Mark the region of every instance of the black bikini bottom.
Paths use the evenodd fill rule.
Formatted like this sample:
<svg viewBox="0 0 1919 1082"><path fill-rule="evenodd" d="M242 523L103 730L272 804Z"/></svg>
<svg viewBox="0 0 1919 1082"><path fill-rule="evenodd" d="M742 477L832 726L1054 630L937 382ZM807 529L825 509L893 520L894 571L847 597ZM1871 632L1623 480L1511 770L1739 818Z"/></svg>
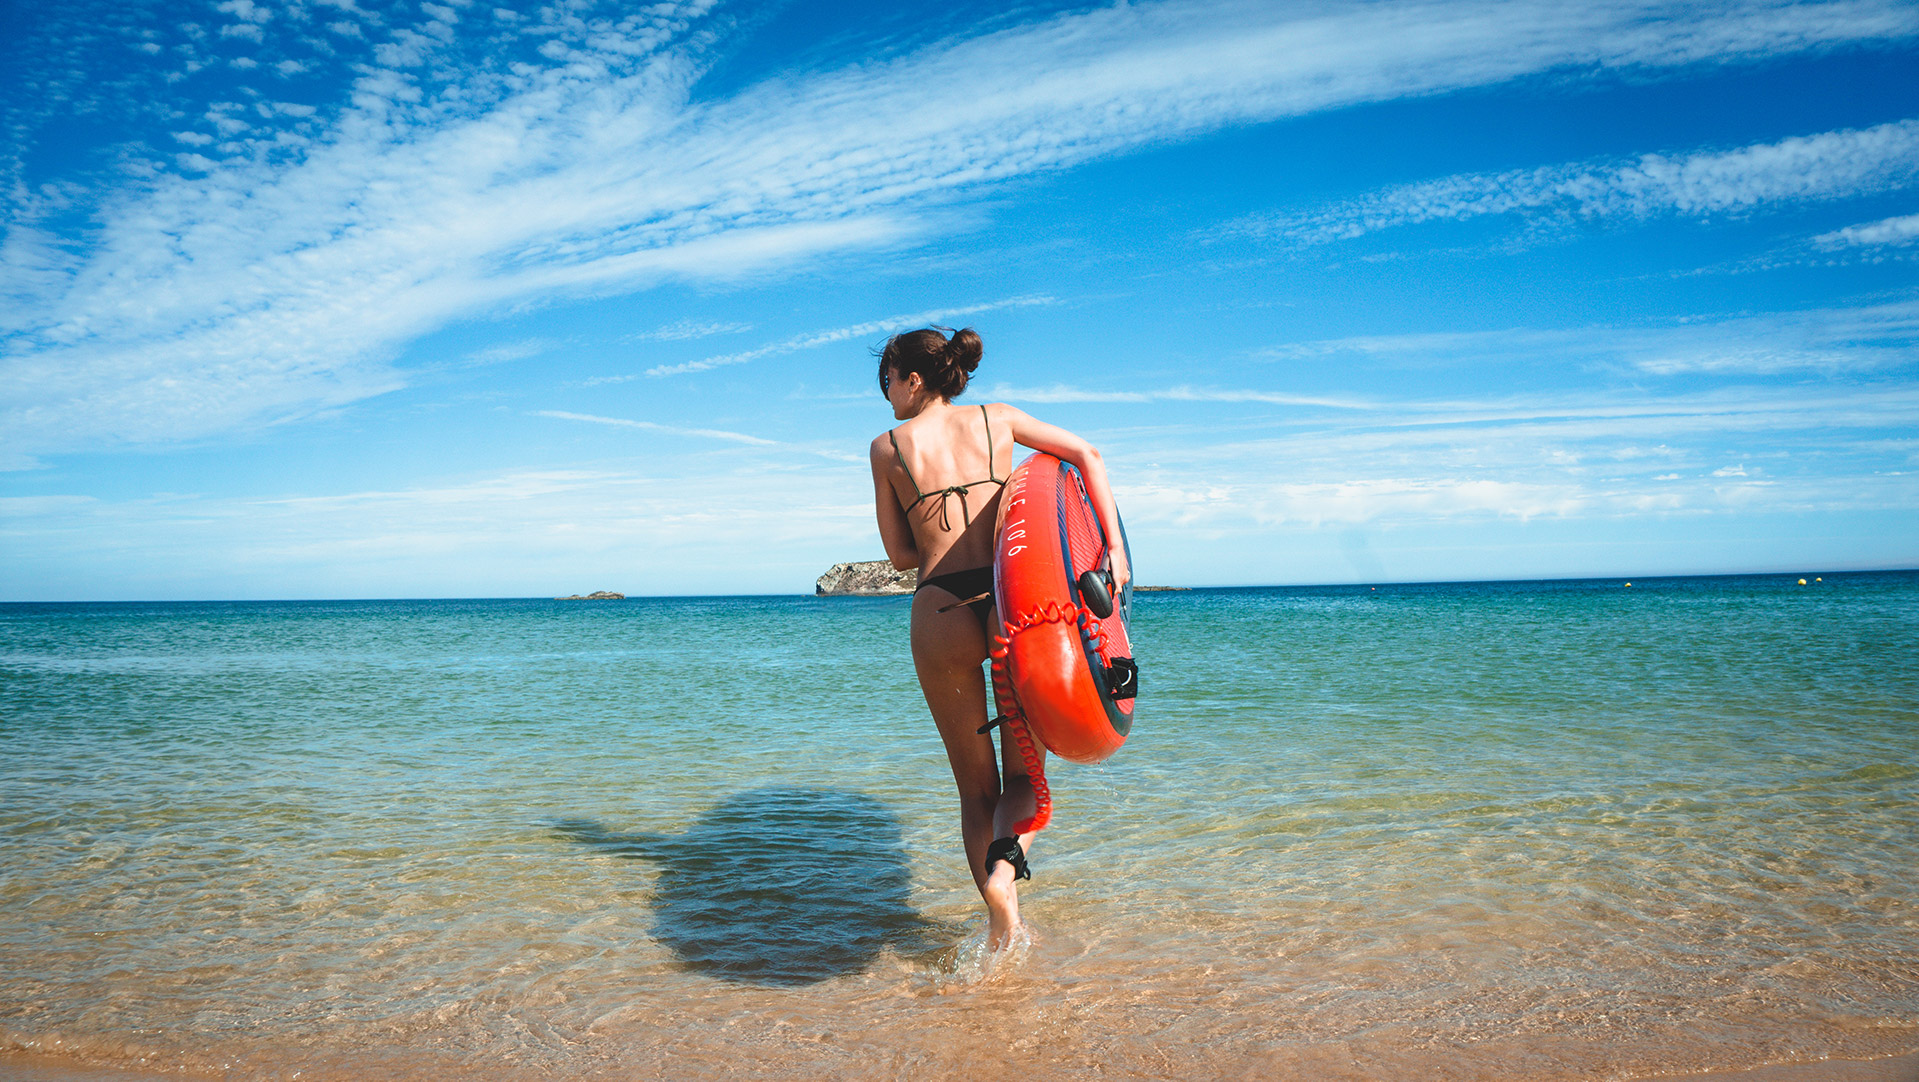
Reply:
<svg viewBox="0 0 1919 1082"><path fill-rule="evenodd" d="M915 592L932 586L947 591L960 600L970 599L982 594L989 595L968 603L982 624L983 630L988 630L989 615L994 603L991 593L993 589L993 569L990 565L928 577L918 582Z"/></svg>

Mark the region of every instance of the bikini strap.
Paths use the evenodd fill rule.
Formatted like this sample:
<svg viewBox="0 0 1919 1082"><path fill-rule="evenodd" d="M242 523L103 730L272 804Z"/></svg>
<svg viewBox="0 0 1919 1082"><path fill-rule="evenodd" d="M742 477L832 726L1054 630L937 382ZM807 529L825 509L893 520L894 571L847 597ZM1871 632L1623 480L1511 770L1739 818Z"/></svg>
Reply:
<svg viewBox="0 0 1919 1082"><path fill-rule="evenodd" d="M912 506L916 506L927 498L927 495L920 490L898 446L893 430L889 429L887 434L898 461L913 487L916 495L916 500Z"/></svg>
<svg viewBox="0 0 1919 1082"><path fill-rule="evenodd" d="M993 449L990 418L986 406L983 402L979 407L982 412L982 416L986 429L986 437L989 459L989 476L988 481L1000 482L995 473L996 465Z"/></svg>

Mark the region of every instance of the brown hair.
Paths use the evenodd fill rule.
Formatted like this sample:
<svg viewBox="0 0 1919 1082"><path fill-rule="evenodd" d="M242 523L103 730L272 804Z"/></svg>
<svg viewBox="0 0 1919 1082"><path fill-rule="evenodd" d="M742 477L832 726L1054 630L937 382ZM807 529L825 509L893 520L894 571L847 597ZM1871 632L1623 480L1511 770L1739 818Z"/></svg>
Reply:
<svg viewBox="0 0 1919 1082"><path fill-rule="evenodd" d="M879 377L884 391L887 371L891 369L903 377L917 372L928 388L948 401L962 394L982 357L983 347L980 337L970 327L955 331L945 327L931 327L891 336L879 352Z"/></svg>

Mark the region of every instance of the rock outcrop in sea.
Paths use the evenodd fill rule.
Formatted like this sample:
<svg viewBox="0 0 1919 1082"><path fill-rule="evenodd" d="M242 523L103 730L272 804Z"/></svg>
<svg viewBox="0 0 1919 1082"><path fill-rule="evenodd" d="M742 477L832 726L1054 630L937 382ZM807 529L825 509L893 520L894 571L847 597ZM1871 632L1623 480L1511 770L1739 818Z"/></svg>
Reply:
<svg viewBox="0 0 1919 1082"><path fill-rule="evenodd" d="M917 569L902 571L894 569L888 560L837 563L816 580L816 594L820 596L866 596L911 594L917 585Z"/></svg>
<svg viewBox="0 0 1919 1082"><path fill-rule="evenodd" d="M556 600L622 600L626 598L623 593L608 591L598 591L585 595L572 595L556 598Z"/></svg>

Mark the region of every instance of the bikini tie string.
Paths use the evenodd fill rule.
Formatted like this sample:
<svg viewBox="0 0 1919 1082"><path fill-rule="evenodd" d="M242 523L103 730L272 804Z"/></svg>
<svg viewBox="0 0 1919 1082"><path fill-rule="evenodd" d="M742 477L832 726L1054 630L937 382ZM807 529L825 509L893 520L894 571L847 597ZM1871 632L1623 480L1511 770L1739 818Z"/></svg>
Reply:
<svg viewBox="0 0 1919 1082"><path fill-rule="evenodd" d="M943 531L951 532L949 505L947 496L958 495L962 506L963 525L970 526L970 510L967 499L968 486L956 485L926 495L937 496L940 510L940 524Z"/></svg>

